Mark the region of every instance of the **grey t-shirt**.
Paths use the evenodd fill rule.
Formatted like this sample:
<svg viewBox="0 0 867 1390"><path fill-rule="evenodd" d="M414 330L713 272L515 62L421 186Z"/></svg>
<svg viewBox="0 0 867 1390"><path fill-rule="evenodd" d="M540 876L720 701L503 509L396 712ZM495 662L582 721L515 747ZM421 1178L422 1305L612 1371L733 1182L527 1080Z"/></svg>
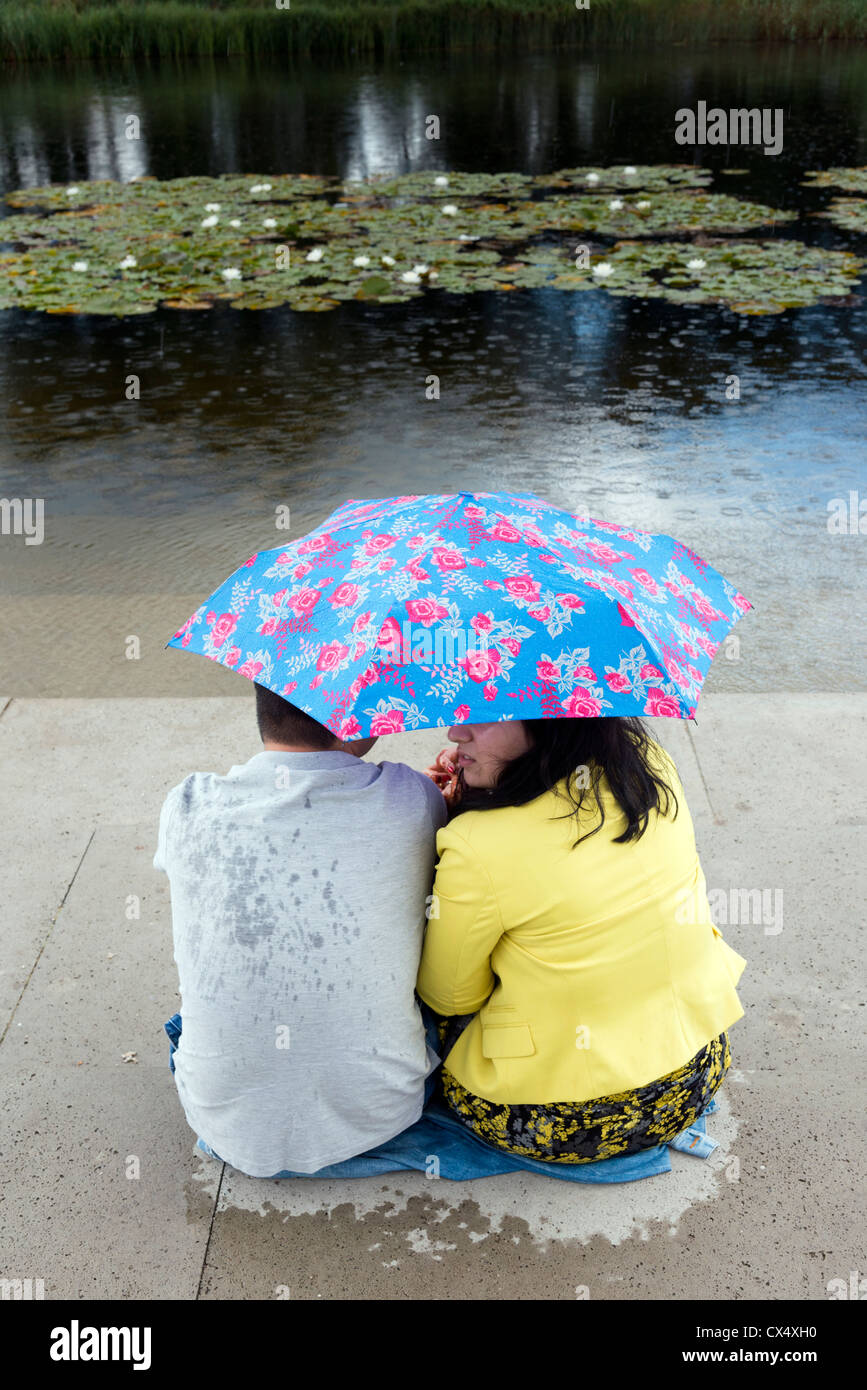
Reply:
<svg viewBox="0 0 867 1390"><path fill-rule="evenodd" d="M183 1029L175 1059L177 1087L188 1123L228 1164L252 1176L269 1176L286 1169L307 1173L364 1152L412 1125L422 1113L424 1081L440 1060L428 1046L414 992L435 858L435 833L448 817L441 793L428 778L402 764L366 762L342 751L303 752L263 751L224 776L195 772L170 792L162 809L154 868L165 870L170 880L175 958L179 972Z"/></svg>

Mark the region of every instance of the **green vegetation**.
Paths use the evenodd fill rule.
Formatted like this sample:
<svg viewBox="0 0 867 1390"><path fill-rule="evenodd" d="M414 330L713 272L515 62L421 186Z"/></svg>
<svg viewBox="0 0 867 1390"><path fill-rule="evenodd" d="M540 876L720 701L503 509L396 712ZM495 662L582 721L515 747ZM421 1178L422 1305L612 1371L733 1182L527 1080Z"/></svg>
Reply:
<svg viewBox="0 0 867 1390"><path fill-rule="evenodd" d="M326 56L418 53L425 50L469 48L501 49L603 43L829 40L867 38L867 9L862 0L591 0L587 9L578 9L573 0L0 0L0 59L11 62L194 55Z"/></svg>
<svg viewBox="0 0 867 1390"><path fill-rule="evenodd" d="M399 303L433 291L601 290L612 294L721 305L744 314L768 314L852 293L863 262L852 254L786 240L725 240L725 234L753 232L791 221L797 215L708 191L709 171L687 165L565 169L536 178L523 174L418 173L349 182L308 175L195 177L163 181L147 178L21 189L6 198L16 212L1 223L6 253L0 253L0 308L17 307L56 313L140 314L160 306L205 310L223 299L239 310L289 306L296 311L324 311L350 300Z"/></svg>

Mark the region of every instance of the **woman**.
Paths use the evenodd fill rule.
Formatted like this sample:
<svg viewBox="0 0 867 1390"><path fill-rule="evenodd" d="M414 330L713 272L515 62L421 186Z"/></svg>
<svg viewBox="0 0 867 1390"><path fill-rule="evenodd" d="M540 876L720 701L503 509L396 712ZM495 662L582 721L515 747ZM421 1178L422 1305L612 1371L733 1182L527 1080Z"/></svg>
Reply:
<svg viewBox="0 0 867 1390"><path fill-rule="evenodd" d="M430 773L450 798L453 816L438 836L439 859L417 986L418 995L440 1016L443 1098L459 1120L489 1144L524 1156L566 1163L588 1162L667 1143L699 1117L719 1087L731 1060L726 1030L744 1014L735 987L747 962L727 945L713 924L689 813L674 763L635 718L512 721L456 726L447 731L457 756L442 755Z"/></svg>

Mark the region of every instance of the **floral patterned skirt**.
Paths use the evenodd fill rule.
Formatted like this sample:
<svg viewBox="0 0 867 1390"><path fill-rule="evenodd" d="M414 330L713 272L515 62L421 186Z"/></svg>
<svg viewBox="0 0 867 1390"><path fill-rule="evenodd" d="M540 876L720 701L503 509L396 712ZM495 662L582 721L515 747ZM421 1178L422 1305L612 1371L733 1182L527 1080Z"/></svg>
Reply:
<svg viewBox="0 0 867 1390"><path fill-rule="evenodd" d="M681 1068L640 1088L584 1102L510 1105L493 1102L474 1095L461 1086L443 1063L440 1075L441 1096L457 1119L481 1139L498 1148L530 1158L566 1163L589 1162L658 1146L672 1140L700 1116L719 1087L732 1061L728 1036L722 1032ZM455 1041L474 1015L436 1018L442 1052L446 1059Z"/></svg>

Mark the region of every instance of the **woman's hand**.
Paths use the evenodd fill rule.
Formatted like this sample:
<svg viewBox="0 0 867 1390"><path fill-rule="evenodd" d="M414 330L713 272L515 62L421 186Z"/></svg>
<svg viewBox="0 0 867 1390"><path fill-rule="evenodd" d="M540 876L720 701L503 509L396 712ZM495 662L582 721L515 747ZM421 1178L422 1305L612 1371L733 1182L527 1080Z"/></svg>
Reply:
<svg viewBox="0 0 867 1390"><path fill-rule="evenodd" d="M425 770L425 774L438 786L450 808L459 802L462 790L460 773L457 764L458 748L452 749L446 748L440 752L432 765Z"/></svg>

